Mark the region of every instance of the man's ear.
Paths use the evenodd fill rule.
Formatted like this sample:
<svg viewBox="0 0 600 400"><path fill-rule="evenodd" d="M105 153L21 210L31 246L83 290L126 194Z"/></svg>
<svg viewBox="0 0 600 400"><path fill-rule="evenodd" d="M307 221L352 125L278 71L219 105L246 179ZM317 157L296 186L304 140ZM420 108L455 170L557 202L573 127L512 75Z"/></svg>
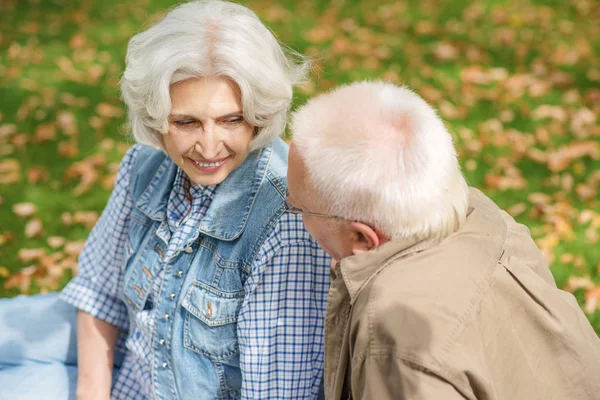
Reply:
<svg viewBox="0 0 600 400"><path fill-rule="evenodd" d="M351 222L349 226L352 232L354 240L352 244L352 252L354 255L376 249L381 245L388 241L388 240L382 233L366 224L359 222Z"/></svg>

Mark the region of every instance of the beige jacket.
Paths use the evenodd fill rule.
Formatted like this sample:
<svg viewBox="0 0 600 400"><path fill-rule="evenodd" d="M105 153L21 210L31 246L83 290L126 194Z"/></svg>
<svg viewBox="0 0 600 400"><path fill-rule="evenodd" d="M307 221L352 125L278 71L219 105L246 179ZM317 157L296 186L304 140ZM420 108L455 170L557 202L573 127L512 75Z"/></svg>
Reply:
<svg viewBox="0 0 600 400"><path fill-rule="evenodd" d="M526 227L517 223L480 192L472 188L470 196L470 211L465 224L460 230L437 245L425 242L390 242L373 251L344 259L336 267L337 278L332 282L325 327L325 391L327 400L347 399L350 391L353 399L422 399L443 400L464 399L497 400L568 399L577 400L600 399L600 341L571 294L558 290L542 255L532 240Z"/></svg>

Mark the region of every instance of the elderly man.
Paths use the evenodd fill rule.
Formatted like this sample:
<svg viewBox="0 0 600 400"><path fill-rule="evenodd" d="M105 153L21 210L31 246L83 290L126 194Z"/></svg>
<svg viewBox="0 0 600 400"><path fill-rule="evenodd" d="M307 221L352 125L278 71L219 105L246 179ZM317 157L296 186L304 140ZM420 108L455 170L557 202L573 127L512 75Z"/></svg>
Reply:
<svg viewBox="0 0 600 400"><path fill-rule="evenodd" d="M289 187L288 212L302 213L306 228L333 258L341 261L335 265L326 320L325 392L327 399L493 399L505 400L558 399L600 399L600 342L572 295L558 289L543 257L524 226L517 223L481 192L468 186L461 173L450 135L433 109L410 90L383 83L362 82L343 87L315 98L293 115L293 135L288 174Z"/></svg>

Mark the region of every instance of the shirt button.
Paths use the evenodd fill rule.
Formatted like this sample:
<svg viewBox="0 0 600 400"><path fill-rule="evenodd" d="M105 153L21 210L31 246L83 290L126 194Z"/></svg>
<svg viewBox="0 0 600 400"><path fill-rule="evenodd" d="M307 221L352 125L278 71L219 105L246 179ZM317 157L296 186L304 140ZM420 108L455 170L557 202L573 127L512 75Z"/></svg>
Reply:
<svg viewBox="0 0 600 400"><path fill-rule="evenodd" d="M176 295L175 293L171 293L169 296L170 299L173 300L175 299Z"/></svg>
<svg viewBox="0 0 600 400"><path fill-rule="evenodd" d="M162 364L162 367L166 369L168 365L166 362Z"/></svg>
<svg viewBox="0 0 600 400"><path fill-rule="evenodd" d="M163 318L168 321L170 316L168 315L170 314L164 314Z"/></svg>
<svg viewBox="0 0 600 400"><path fill-rule="evenodd" d="M187 247L185 250L185 252L189 254L193 252L193 251L192 247Z"/></svg>
<svg viewBox="0 0 600 400"><path fill-rule="evenodd" d="M165 340L164 339L160 339L159 342L160 345L164 345L165 344Z"/></svg>
<svg viewBox="0 0 600 400"><path fill-rule="evenodd" d="M180 278L182 277L183 273L183 271L182 270L178 270L176 273L177 277Z"/></svg>

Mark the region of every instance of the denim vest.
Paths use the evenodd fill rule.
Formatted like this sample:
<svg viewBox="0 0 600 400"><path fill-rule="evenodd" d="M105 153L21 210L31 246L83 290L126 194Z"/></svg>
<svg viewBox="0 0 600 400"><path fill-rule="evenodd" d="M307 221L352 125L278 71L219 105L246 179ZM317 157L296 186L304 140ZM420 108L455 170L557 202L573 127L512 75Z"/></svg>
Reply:
<svg viewBox="0 0 600 400"><path fill-rule="evenodd" d="M169 260L163 260L170 234L166 214L167 203L178 166L164 153L146 147L139 153L132 171L131 188L134 204L130 222L129 240L123 264L124 272L123 296L128 308L131 324L130 335L136 334L135 315L146 306L148 295L159 272L163 270L163 278L158 298L153 299L156 316L152 339L152 381L155 399L193 398L198 399L222 399L239 398L241 394L241 377L238 342L236 333L238 314L244 298L244 285L256 255L284 211L288 146L278 138L273 144L254 152L218 186L207 212L189 242Z"/></svg>

